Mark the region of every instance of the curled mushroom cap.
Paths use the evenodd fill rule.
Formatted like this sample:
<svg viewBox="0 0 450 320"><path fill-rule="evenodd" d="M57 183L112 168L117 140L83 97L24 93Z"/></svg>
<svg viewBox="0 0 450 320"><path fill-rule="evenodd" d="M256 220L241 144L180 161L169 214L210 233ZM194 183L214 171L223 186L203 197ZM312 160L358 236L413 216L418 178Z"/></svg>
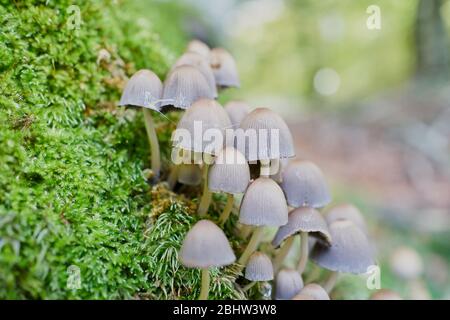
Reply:
<svg viewBox="0 0 450 320"><path fill-rule="evenodd" d="M224 233L216 224L208 220L200 220L195 224L187 234L184 240L179 254L181 262L184 266L192 268L206 268L214 266L218 267L232 264L236 259L236 258Z"/></svg>
<svg viewBox="0 0 450 320"><path fill-rule="evenodd" d="M124 89L120 100L119 105L130 105L144 107L157 111L159 111L159 101L162 95L163 89L162 83L156 74L149 70L143 69L135 73L128 81Z"/></svg>
<svg viewBox="0 0 450 320"><path fill-rule="evenodd" d="M299 294L301 294L306 295L312 297L312 299L317 300L330 300L330 298L328 294L324 288L319 285L314 283L311 283L306 285L301 289Z"/></svg>
<svg viewBox="0 0 450 320"><path fill-rule="evenodd" d="M249 113L242 121L240 125L241 130L237 130L236 134L237 138L237 147L246 157L248 161L265 160L294 157L295 155L293 140L290 130L282 118L278 114L267 108L257 108ZM248 137L248 143L239 143L239 135L244 134L245 132Z"/></svg>
<svg viewBox="0 0 450 320"><path fill-rule="evenodd" d="M181 183L186 185L195 186L199 185L201 182L202 177L202 173L200 168L198 165L194 164L180 164L178 167L177 180Z"/></svg>
<svg viewBox="0 0 450 320"><path fill-rule="evenodd" d="M283 269L278 272L276 279L276 283L275 298L277 300L289 300L299 293L299 292L303 287L303 281L300 275L296 270L290 269Z"/></svg>
<svg viewBox="0 0 450 320"><path fill-rule="evenodd" d="M254 252L250 257L245 270L245 278L251 281L266 281L273 280L274 276L273 271L273 267L272 263L270 259L266 254L259 252Z"/></svg>
<svg viewBox="0 0 450 320"><path fill-rule="evenodd" d="M329 225L330 224L335 221L344 219L352 221L365 233L368 234L367 226L364 218L359 210L354 206L350 204L343 204L334 207L329 210L325 215L325 219Z"/></svg>
<svg viewBox="0 0 450 320"><path fill-rule="evenodd" d="M332 200L329 192L328 186L320 169L314 164L310 162L297 160L289 163L282 173L282 181L281 185L286 195L287 201L290 206L294 207L309 206L307 207L320 208L325 206Z"/></svg>
<svg viewBox="0 0 450 320"><path fill-rule="evenodd" d="M290 211L288 218L288 223L280 227L273 240L272 243L275 247L279 247L285 239L300 232L307 232L329 244L331 243L331 238L326 221L318 211L312 208L305 207L301 207Z"/></svg>
<svg viewBox="0 0 450 320"><path fill-rule="evenodd" d="M252 182L245 193L241 203L239 221L239 223L256 226L282 226L288 222L288 209L284 195L280 187L274 181L269 178L261 177Z"/></svg>
<svg viewBox="0 0 450 320"><path fill-rule="evenodd" d="M245 117L250 111L250 106L246 103L242 101L229 101L224 107L230 118L233 128L237 128L241 125L240 124Z"/></svg>
<svg viewBox="0 0 450 320"><path fill-rule="evenodd" d="M410 280L416 279L418 277L423 273L424 267L422 259L418 253L413 249L405 246L401 246L394 250L389 259L391 269L394 274L403 279Z"/></svg>
<svg viewBox="0 0 450 320"><path fill-rule="evenodd" d="M329 270L347 273L360 274L368 272L368 267L375 265L372 248L365 234L350 220L339 220L332 223L329 227L332 240L332 244L329 248L318 241L313 248L311 255L311 259L320 266Z"/></svg>
<svg viewBox="0 0 450 320"><path fill-rule="evenodd" d="M240 83L236 64L235 60L229 52L222 48L213 48L211 51L211 66L213 70L216 82L217 85L221 87L239 87Z"/></svg>
<svg viewBox="0 0 450 320"><path fill-rule="evenodd" d="M370 300L403 300L398 293L388 289L381 289L379 290L378 290L371 295Z"/></svg>
<svg viewBox="0 0 450 320"><path fill-rule="evenodd" d="M168 75L164 83L163 97L162 106L172 105L177 108L184 109L188 108L197 100L201 98L206 98L215 99L215 94L211 89L207 81L203 75L197 68L190 65L181 65L181 66L174 68Z"/></svg>
<svg viewBox="0 0 450 320"><path fill-rule="evenodd" d="M177 67L184 65L189 65L194 67L198 69L206 79L211 90L214 94L215 99L218 95L214 75L208 60L203 56L197 53L193 52L186 52L176 61L172 68L172 70Z"/></svg>
<svg viewBox="0 0 450 320"><path fill-rule="evenodd" d="M214 163L210 169L208 177L208 186L210 190L217 192L225 192L233 194L245 192L250 181L250 172L248 164L244 156L233 147L225 147L217 156Z"/></svg>
<svg viewBox="0 0 450 320"><path fill-rule="evenodd" d="M199 40L195 39L191 41L188 44L186 51L189 52L194 52L201 55L209 61L210 59L210 48L203 42Z"/></svg>
<svg viewBox="0 0 450 320"><path fill-rule="evenodd" d="M225 130L231 126L228 115L220 104L214 100L210 99L201 99L194 102L192 106L186 111L178 123L177 128L173 134L172 138L175 147L201 153L216 154L225 146ZM218 134L209 140L203 138L208 134Z"/></svg>

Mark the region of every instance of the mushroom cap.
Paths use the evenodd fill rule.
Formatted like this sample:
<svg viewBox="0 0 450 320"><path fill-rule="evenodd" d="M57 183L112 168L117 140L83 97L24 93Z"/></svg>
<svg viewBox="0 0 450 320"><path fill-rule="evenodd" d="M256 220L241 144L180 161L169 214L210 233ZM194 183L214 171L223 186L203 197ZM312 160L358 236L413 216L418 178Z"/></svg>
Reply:
<svg viewBox="0 0 450 320"><path fill-rule="evenodd" d="M300 290L299 294L307 295L308 296L312 297L313 300L330 300L330 298L328 294L324 288L319 285L314 283L311 283L306 285Z"/></svg>
<svg viewBox="0 0 450 320"><path fill-rule="evenodd" d="M240 83L237 68L236 63L234 59L230 53L226 50L222 48L213 48L211 51L211 66L213 70L216 82L217 85L221 87L239 87Z"/></svg>
<svg viewBox="0 0 450 320"><path fill-rule="evenodd" d="M217 98L218 95L215 80L214 75L209 63L209 60L202 55L198 53L194 52L185 52L182 56L178 58L174 65L173 64L172 70L177 67L184 65L189 65L194 67L198 69L202 74L207 81L209 86L211 90L214 94L214 98Z"/></svg>
<svg viewBox="0 0 450 320"><path fill-rule="evenodd" d="M240 125L241 130L236 130L237 147L246 157L248 161L265 160L294 157L295 155L293 140L291 133L285 122L278 114L267 108L256 108L247 115L242 121ZM254 134L247 134L248 138L248 143L243 144L239 142L239 135L245 133L257 132Z"/></svg>
<svg viewBox="0 0 450 320"><path fill-rule="evenodd" d="M261 252L254 252L250 257L245 270L245 278L251 281L266 281L273 280L274 276L273 271L273 266L271 261L269 257L265 254Z"/></svg>
<svg viewBox="0 0 450 320"><path fill-rule="evenodd" d="M271 178L278 183L281 183L282 181L282 173L284 169L285 169L289 162L289 159L287 158L283 158L278 160L278 171L275 173L271 174Z"/></svg>
<svg viewBox="0 0 450 320"><path fill-rule="evenodd" d="M288 222L288 209L284 195L280 187L272 179L265 177L260 177L252 182L247 189L241 202L239 221L242 224L258 226L282 226Z"/></svg>
<svg viewBox="0 0 450 320"><path fill-rule="evenodd" d="M182 264L187 267L194 268L208 268L214 266L218 267L232 264L236 259L236 258L224 233L216 224L208 220L199 220L188 232L183 242L179 255Z"/></svg>
<svg viewBox="0 0 450 320"><path fill-rule="evenodd" d="M350 204L342 204L337 206L336 206L327 211L325 215L325 219L329 225L330 224L335 221L345 219L353 221L364 233L368 234L367 226L364 218L358 208Z"/></svg>
<svg viewBox="0 0 450 320"><path fill-rule="evenodd" d="M217 156L209 171L208 178L208 188L215 192L224 192L233 194L240 193L244 193L250 181L250 170L247 162L244 156L239 151L232 147L225 147Z"/></svg>
<svg viewBox="0 0 450 320"><path fill-rule="evenodd" d="M316 243L311 253L311 258L315 263L324 268L334 271L357 274L362 274L367 272L369 267L375 264L372 248L365 234L350 220L338 220L329 225L329 230L333 241L330 247L328 247L319 242Z"/></svg>
<svg viewBox="0 0 450 320"><path fill-rule="evenodd" d="M250 106L246 103L242 101L229 101L224 107L230 118L233 128L237 128L241 125L240 124L247 114L250 113Z"/></svg>
<svg viewBox="0 0 450 320"><path fill-rule="evenodd" d="M417 278L422 275L424 269L424 265L422 259L418 253L414 249L404 246L402 246L395 249L390 256L389 262L392 272L397 276L403 279L408 280L412 280Z"/></svg>
<svg viewBox="0 0 450 320"><path fill-rule="evenodd" d="M210 99L201 99L194 102L190 108L186 110L179 122L176 129L173 134L173 142L175 147L200 153L217 154L226 144L226 139L225 130L231 126L229 118L222 106L217 101ZM222 135L216 139L204 139L205 131L209 133L213 132ZM215 129L219 131L210 130L208 129ZM185 136L188 132L190 136Z"/></svg>
<svg viewBox="0 0 450 320"><path fill-rule="evenodd" d="M163 86L161 81L156 74L151 71L146 69L143 69L136 72L128 81L123 91L119 104L120 106L129 105L138 106L148 108L156 111L160 111L160 100L162 96Z"/></svg>
<svg viewBox="0 0 450 320"><path fill-rule="evenodd" d="M187 109L196 101L201 98L207 98L214 99L215 95L204 76L196 67L189 65L181 65L170 71L164 83L163 95L163 99L161 106L173 105L175 107L181 109Z"/></svg>
<svg viewBox="0 0 450 320"><path fill-rule="evenodd" d="M403 300L399 294L391 290L387 289L382 289L378 290L371 295L370 300Z"/></svg>
<svg viewBox="0 0 450 320"><path fill-rule="evenodd" d="M315 298L309 295L305 294L304 294L300 292L301 293L299 293L292 298L291 300L316 300L318 299L313 299Z"/></svg>
<svg viewBox="0 0 450 320"><path fill-rule="evenodd" d="M210 58L210 53L211 51L208 45L201 41L197 39L194 39L189 42L186 49L187 52L194 52L201 55L209 61L211 57Z"/></svg>
<svg viewBox="0 0 450 320"><path fill-rule="evenodd" d="M312 162L296 160L289 163L282 173L282 181L281 185L286 195L287 201L290 206L294 207L309 206L307 207L320 208L325 206L332 200L329 191L328 186L320 169L314 164Z"/></svg>
<svg viewBox="0 0 450 320"><path fill-rule="evenodd" d="M186 185L195 186L199 185L201 182L202 176L202 172L199 166L195 164L180 164L178 167L177 180L181 183Z"/></svg>
<svg viewBox="0 0 450 320"><path fill-rule="evenodd" d="M279 271L276 277L276 281L275 300L291 300L294 296L298 294L303 287L303 281L299 273L295 270L286 268Z"/></svg>
<svg viewBox="0 0 450 320"><path fill-rule="evenodd" d="M288 218L288 223L279 228L272 242L273 246L278 247L289 237L301 232L307 232L316 237L324 241L328 244L331 244L331 236L329 232L327 223L321 214L316 209L305 207L301 207L290 211Z"/></svg>

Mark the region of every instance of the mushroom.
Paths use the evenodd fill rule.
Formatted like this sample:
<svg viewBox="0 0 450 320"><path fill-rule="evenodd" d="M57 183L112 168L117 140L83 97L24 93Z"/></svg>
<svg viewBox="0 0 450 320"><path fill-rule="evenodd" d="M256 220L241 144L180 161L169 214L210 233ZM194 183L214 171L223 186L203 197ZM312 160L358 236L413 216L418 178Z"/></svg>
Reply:
<svg viewBox="0 0 450 320"><path fill-rule="evenodd" d="M300 233L301 245L300 259L298 265L298 271L301 275L305 268L308 257L308 234L320 239L327 245L331 245L331 238L326 221L315 208L301 207L290 211L288 218L288 223L280 227L271 244L278 249L285 240L285 243L278 253L274 263L276 271L279 268L290 248L296 235Z"/></svg>
<svg viewBox="0 0 450 320"><path fill-rule="evenodd" d="M370 300L403 300L399 294L391 290L387 289L382 289L378 290L371 295Z"/></svg>
<svg viewBox="0 0 450 320"><path fill-rule="evenodd" d="M161 166L160 153L159 144L153 119L150 110L160 111L159 103L162 96L163 88L161 81L156 74L149 70L143 69L135 73L128 81L123 91L119 104L121 106L129 105L142 107L145 126L151 150L151 167L155 180L159 178Z"/></svg>
<svg viewBox="0 0 450 320"><path fill-rule="evenodd" d="M214 163L211 167L208 177L208 186L211 191L216 192L225 192L227 195L227 203L219 219L219 223L222 225L226 222L232 210L234 199L234 194L244 193L250 181L250 173L248 164L244 156L233 147L225 147L217 156Z"/></svg>
<svg viewBox="0 0 450 320"><path fill-rule="evenodd" d="M404 246L400 246L393 251L390 256L389 262L391 270L396 276L404 280L412 280L416 279L422 275L424 269L424 265L422 259L418 253L413 249L409 247Z"/></svg>
<svg viewBox="0 0 450 320"><path fill-rule="evenodd" d="M202 282L199 300L205 300L208 298L210 281L209 272L209 267L219 267L232 264L236 258L225 235L222 230L209 220L199 220L188 232L183 242L179 255L181 263L185 266L191 268L200 268L202 271Z"/></svg>
<svg viewBox="0 0 450 320"><path fill-rule="evenodd" d="M208 174L209 166L213 161L213 156L221 150L225 145L225 130L231 126L228 115L220 104L214 100L210 99L200 99L195 102L184 114L180 120L174 133L172 139L176 148L179 148L197 153L203 154L203 178L204 180L203 193L198 209L199 216L203 216L207 212L211 199L211 193L208 188ZM210 140L204 139L209 133L218 135L213 137Z"/></svg>
<svg viewBox="0 0 450 320"><path fill-rule="evenodd" d="M314 300L330 300L330 298L327 292L326 292L324 288L319 285L314 283L311 283L306 285L300 290L299 295L305 295L310 297Z"/></svg>
<svg viewBox="0 0 450 320"><path fill-rule="evenodd" d="M235 132L237 149L241 151L249 162L260 160L261 166L261 170L260 175L267 177L270 175L270 162L274 159L289 158L295 156L293 140L290 130L282 118L278 114L267 108L256 108L247 115L242 121L239 129ZM246 137L248 137L248 143L246 143Z"/></svg>
<svg viewBox="0 0 450 320"><path fill-rule="evenodd" d="M368 230L367 225L364 218L358 208L353 205L349 204L342 204L332 208L325 213L325 219L329 225L330 224L335 221L345 219L353 221L367 236Z"/></svg>
<svg viewBox="0 0 450 320"><path fill-rule="evenodd" d="M288 164L289 163L289 159L288 158L278 159L278 169L276 172L272 172L270 177L275 181L278 183L281 183L282 181L282 173L284 169Z"/></svg>
<svg viewBox="0 0 450 320"><path fill-rule="evenodd" d="M367 272L369 267L375 264L372 248L366 235L350 220L338 220L329 225L329 230L333 241L331 246L325 246L322 242L318 241L314 246L311 253L311 258L313 262L324 268L332 271L331 275L323 286L328 293L332 290L337 279L338 272L358 274L362 274Z"/></svg>
<svg viewBox="0 0 450 320"><path fill-rule="evenodd" d="M252 281L248 285L243 288L243 291L247 291L259 281L268 281L273 280L274 276L273 268L272 263L269 257L265 254L261 252L254 252L250 257L246 267L244 276L246 279Z"/></svg>
<svg viewBox="0 0 450 320"><path fill-rule="evenodd" d="M282 180L281 185L286 195L288 205L294 207L301 207L303 206L315 208L320 208L326 206L331 200L330 194L327 184L321 171L316 165L311 162L297 160L289 163L282 173Z"/></svg>
<svg viewBox="0 0 450 320"><path fill-rule="evenodd" d="M275 298L277 300L291 300L294 296L298 294L303 287L303 281L301 277L298 272L292 269L283 269L278 272L276 279L276 283Z"/></svg>
<svg viewBox="0 0 450 320"><path fill-rule="evenodd" d="M189 65L182 65L173 69L168 75L164 83L162 106L173 106L180 109L188 109L196 101L201 98L215 99L215 93L211 89L208 82L200 71L196 67Z"/></svg>
<svg viewBox="0 0 450 320"><path fill-rule="evenodd" d="M252 182L247 189L244 195L241 203L239 221L241 224L257 226L246 248L239 259L238 264L245 265L249 257L257 248L263 234L264 226L271 226L278 227L288 223L288 209L284 195L280 187L274 181L269 178L261 177Z"/></svg>
<svg viewBox="0 0 450 320"><path fill-rule="evenodd" d="M188 43L186 51L189 52L193 52L201 55L210 62L211 56L211 51L207 44L197 39L193 39L195 40L192 40Z"/></svg>
<svg viewBox="0 0 450 320"><path fill-rule="evenodd" d="M227 103L224 107L230 118L233 128L237 128L241 125L240 124L247 114L250 113L250 106L246 103L242 101L231 101Z"/></svg>
<svg viewBox="0 0 450 320"><path fill-rule="evenodd" d="M239 87L240 83L237 69L235 60L230 53L226 50L222 48L213 48L210 53L211 57L211 67L213 71L215 78L217 86L220 88Z"/></svg>
<svg viewBox="0 0 450 320"><path fill-rule="evenodd" d="M300 293L299 293L293 297L292 300L317 300L315 299L311 296L306 294Z"/></svg>
<svg viewBox="0 0 450 320"><path fill-rule="evenodd" d="M192 186L196 186L200 184L201 182L202 174L201 170L199 166L195 164L180 164L178 168L177 180L181 183L187 185Z"/></svg>

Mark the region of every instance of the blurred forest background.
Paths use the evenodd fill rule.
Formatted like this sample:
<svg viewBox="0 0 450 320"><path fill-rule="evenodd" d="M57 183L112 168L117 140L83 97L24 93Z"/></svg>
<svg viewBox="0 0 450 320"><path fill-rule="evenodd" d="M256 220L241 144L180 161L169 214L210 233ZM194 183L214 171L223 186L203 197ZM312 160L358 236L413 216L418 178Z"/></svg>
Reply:
<svg viewBox="0 0 450 320"><path fill-rule="evenodd" d="M212 45L226 46L236 56L243 87L225 93L224 101L231 99L244 99L254 106L267 106L281 112L288 120L297 141L297 156L315 161L323 170L333 186L335 203L350 201L358 205L370 221L372 234L376 240L382 271L382 286L400 291L404 297L419 298L450 298L450 101L449 72L450 0L363 0L359 1L267 0L232 1L185 0L201 13L201 21L186 20L186 31ZM406 247L419 255L423 265L423 283L411 286L394 274L389 266ZM370 28L374 17L379 19L379 28ZM353 297L360 297L355 283L349 280L349 286L356 286Z"/></svg>

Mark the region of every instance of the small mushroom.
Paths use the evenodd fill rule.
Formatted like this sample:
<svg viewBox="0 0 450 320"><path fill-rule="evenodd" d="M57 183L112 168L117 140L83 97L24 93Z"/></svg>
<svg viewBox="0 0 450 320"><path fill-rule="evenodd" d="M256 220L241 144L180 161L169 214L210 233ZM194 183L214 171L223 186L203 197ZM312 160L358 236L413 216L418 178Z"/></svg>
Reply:
<svg viewBox="0 0 450 320"><path fill-rule="evenodd" d="M149 70L143 69L135 73L128 81L123 91L119 104L121 106L129 105L142 107L145 126L151 150L151 168L155 179L159 179L161 165L159 144L153 119L150 110L160 111L159 103L162 96L163 88L161 81L156 74Z"/></svg>
<svg viewBox="0 0 450 320"><path fill-rule="evenodd" d="M283 269L278 272L276 279L276 283L275 298L277 300L291 300L294 296L298 294L303 287L303 281L301 277L298 272L292 269Z"/></svg>
<svg viewBox="0 0 450 320"><path fill-rule="evenodd" d="M320 169L316 165L311 162L298 160L290 162L283 172L281 185L286 195L289 206L296 207L304 207L320 208L326 206L331 200L328 186Z"/></svg>
<svg viewBox="0 0 450 320"><path fill-rule="evenodd" d="M230 53L226 50L222 48L213 48L211 51L211 67L213 70L217 86L221 88L238 87L240 86L240 83L236 63L234 59Z"/></svg>
<svg viewBox="0 0 450 320"><path fill-rule="evenodd" d="M300 290L299 294L308 296L312 297L313 300L330 300L330 298L328 294L325 290L324 288L319 285L314 283L311 283L306 285Z"/></svg>
<svg viewBox="0 0 450 320"><path fill-rule="evenodd" d="M424 270L424 264L419 254L413 249L409 247L404 246L400 246L394 250L390 256L389 261L390 266L393 273L398 277L404 280L414 280L421 276Z"/></svg>
<svg viewBox="0 0 450 320"><path fill-rule="evenodd" d="M208 186L211 191L216 192L225 192L227 195L227 203L219 219L219 223L222 225L226 222L232 210L234 199L234 194L244 193L250 181L250 173L248 163L243 155L233 147L225 147L217 156L214 163L211 167L208 177Z"/></svg>
<svg viewBox="0 0 450 320"><path fill-rule="evenodd" d="M288 223L280 227L271 244L278 249L285 240L285 243L275 259L275 267L278 269L288 252L296 235L300 233L301 243L301 247L300 258L298 268L299 273L302 274L305 268L308 257L308 234L320 239L327 245L331 245L331 238L326 221L320 213L315 208L301 207L290 211L288 218Z"/></svg>
<svg viewBox="0 0 450 320"><path fill-rule="evenodd" d="M403 300L399 294L391 290L387 289L382 289L378 290L371 295L370 300Z"/></svg>
<svg viewBox="0 0 450 320"><path fill-rule="evenodd" d="M335 221L345 219L352 221L366 234L368 234L368 230L367 225L364 218L358 208L353 205L349 204L342 204L332 208L325 213L325 219L329 225L330 224Z"/></svg>
<svg viewBox="0 0 450 320"><path fill-rule="evenodd" d="M186 51L189 52L194 52L201 55L210 62L211 56L211 51L207 44L197 39L193 39L195 40L192 40L188 43Z"/></svg>
<svg viewBox="0 0 450 320"><path fill-rule="evenodd" d="M246 267L244 276L246 279L252 281L242 289L245 291L249 290L256 282L263 281L268 281L273 280L274 276L273 268L272 263L269 257L265 254L261 252L254 252L250 257Z"/></svg>
<svg viewBox="0 0 450 320"><path fill-rule="evenodd" d="M182 264L187 267L192 268L200 268L202 271L202 284L199 299L204 300L208 299L210 281L209 272L209 267L219 267L232 264L236 258L225 235L222 230L209 220L200 220L195 224L187 234L183 242L179 255Z"/></svg>
<svg viewBox="0 0 450 320"><path fill-rule="evenodd" d="M333 271L326 283L323 286L328 293L332 290L337 279L338 272L358 274L362 274L367 272L369 267L375 264L372 248L366 235L350 220L338 220L329 225L329 231L333 240L331 246L327 246L323 243L319 241L315 244L311 253L311 258L313 262L326 269Z"/></svg>
<svg viewBox="0 0 450 320"><path fill-rule="evenodd" d="M242 101L231 101L227 103L224 107L230 118L233 128L238 128L240 125L242 121L249 112L250 114L250 106L246 103Z"/></svg>
<svg viewBox="0 0 450 320"><path fill-rule="evenodd" d="M249 243L239 259L238 264L245 265L249 257L257 248L263 234L264 226L280 227L288 222L288 209L284 195L280 187L274 181L269 178L261 177L252 182L247 189L242 200L240 210L239 223L247 225L256 226Z"/></svg>

